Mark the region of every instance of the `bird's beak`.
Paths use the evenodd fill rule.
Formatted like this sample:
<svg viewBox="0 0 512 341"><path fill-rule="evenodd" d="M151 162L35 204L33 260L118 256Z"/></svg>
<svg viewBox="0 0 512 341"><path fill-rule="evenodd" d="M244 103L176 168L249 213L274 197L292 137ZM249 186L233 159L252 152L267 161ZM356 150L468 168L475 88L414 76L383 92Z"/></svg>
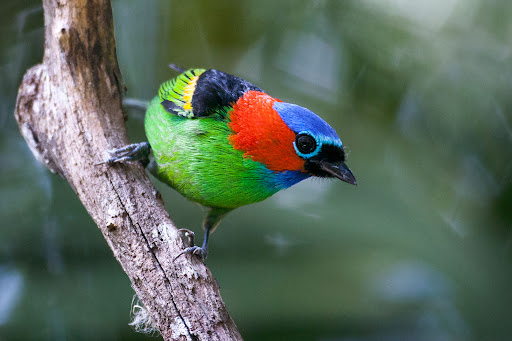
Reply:
<svg viewBox="0 0 512 341"><path fill-rule="evenodd" d="M339 179L350 184L357 185L356 179L348 167L342 162L341 164L337 165L331 163L325 162L320 162L320 168L326 172Z"/></svg>

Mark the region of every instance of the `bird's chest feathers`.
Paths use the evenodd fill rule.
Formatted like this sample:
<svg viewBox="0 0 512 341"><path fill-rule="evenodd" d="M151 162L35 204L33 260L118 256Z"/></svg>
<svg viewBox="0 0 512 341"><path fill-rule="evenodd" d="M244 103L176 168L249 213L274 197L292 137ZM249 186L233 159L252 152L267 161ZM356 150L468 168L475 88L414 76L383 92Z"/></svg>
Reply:
<svg viewBox="0 0 512 341"><path fill-rule="evenodd" d="M304 171L304 161L296 153L293 146L293 142L295 138L295 134L286 124L272 107L276 99L264 93L256 91L249 91L236 102L231 113L228 125L233 133L229 136L229 140L233 148L244 152L244 157L250 158L254 161L262 163L269 169L275 172L294 171Z"/></svg>

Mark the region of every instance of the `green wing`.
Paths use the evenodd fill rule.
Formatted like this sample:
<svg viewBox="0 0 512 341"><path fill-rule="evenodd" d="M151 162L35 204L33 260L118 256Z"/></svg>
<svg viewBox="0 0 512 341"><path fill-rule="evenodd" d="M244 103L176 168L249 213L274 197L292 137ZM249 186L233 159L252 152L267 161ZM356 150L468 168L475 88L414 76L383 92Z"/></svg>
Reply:
<svg viewBox="0 0 512 341"><path fill-rule="evenodd" d="M188 118L194 118L194 113L192 107L192 99L197 83L199 76L207 70L203 69L191 69L184 72L175 78L166 82L161 85L158 93L159 95L160 101L163 107L167 112L180 116Z"/></svg>

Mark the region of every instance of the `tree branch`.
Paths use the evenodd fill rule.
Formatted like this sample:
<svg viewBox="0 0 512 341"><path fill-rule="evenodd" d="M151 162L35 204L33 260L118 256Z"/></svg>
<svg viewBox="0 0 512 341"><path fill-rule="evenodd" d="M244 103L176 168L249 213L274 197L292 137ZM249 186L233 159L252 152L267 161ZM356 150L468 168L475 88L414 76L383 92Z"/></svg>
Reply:
<svg viewBox="0 0 512 341"><path fill-rule="evenodd" d="M227 311L220 295L218 285L207 268L194 257L179 257L175 262L173 258L183 250L183 243L164 208L159 194L152 185L143 168L137 164L95 167L94 163L107 158L106 150L120 147L128 144L121 105L120 86L122 82L117 61L110 0L43 0L45 19L45 49L43 63L28 70L19 89L15 113L21 132L34 155L52 171L67 180L103 234L114 255L130 278L133 288L150 313L153 321L165 340L241 340L241 337Z"/></svg>

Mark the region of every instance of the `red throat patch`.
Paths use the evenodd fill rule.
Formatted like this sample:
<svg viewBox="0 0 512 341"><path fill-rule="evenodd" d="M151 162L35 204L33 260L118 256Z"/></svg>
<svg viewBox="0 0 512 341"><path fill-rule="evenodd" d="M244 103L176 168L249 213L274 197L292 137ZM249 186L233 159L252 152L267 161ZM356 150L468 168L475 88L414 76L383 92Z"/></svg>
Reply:
<svg viewBox="0 0 512 341"><path fill-rule="evenodd" d="M293 146L293 142L295 139L295 134L285 123L273 108L274 102L279 101L264 93L257 91L248 91L235 103L230 117L231 121L227 124L234 133L229 136L229 140L235 149L243 151L245 157L250 157L254 161L260 162L266 165L271 171L304 170L304 160L297 155Z"/></svg>

